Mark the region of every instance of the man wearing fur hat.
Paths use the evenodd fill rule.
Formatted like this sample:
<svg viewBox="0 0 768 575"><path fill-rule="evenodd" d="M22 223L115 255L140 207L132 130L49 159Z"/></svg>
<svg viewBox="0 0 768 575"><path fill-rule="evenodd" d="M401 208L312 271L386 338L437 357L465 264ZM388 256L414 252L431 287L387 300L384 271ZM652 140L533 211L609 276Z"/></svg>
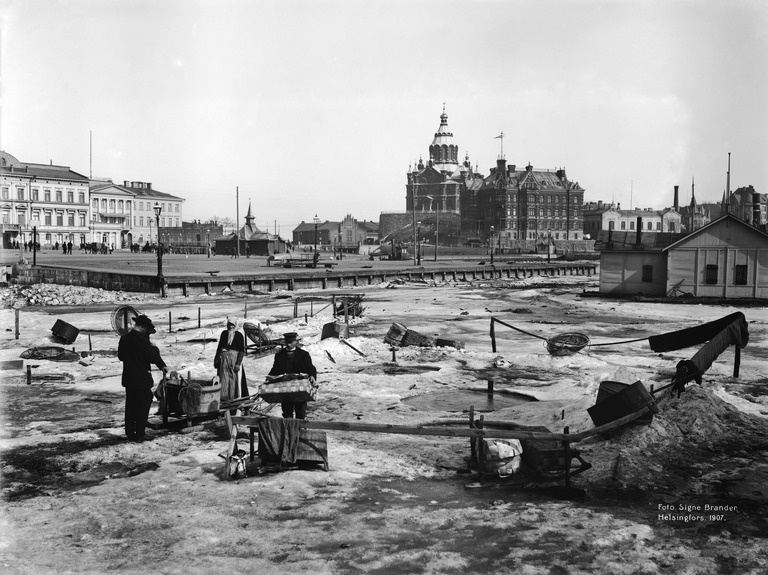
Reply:
<svg viewBox="0 0 768 575"><path fill-rule="evenodd" d="M314 384L317 375L317 371L308 352L298 347L298 334L294 332L284 333L285 346L275 355L274 364L268 376L291 374L305 374L309 377L309 381ZM302 402L282 402L281 405L283 418L293 418L300 419L306 419L307 401Z"/></svg>
<svg viewBox="0 0 768 575"><path fill-rule="evenodd" d="M145 315L139 315L133 319L135 326L127 333L121 337L118 347L118 358L123 362L122 385L126 391L125 416L125 432L128 439L134 441L144 441L146 425L153 398L152 389L154 383L150 370L153 363L162 370L164 378L168 368L160 355L158 348L150 342L149 335L156 332L152 321Z"/></svg>

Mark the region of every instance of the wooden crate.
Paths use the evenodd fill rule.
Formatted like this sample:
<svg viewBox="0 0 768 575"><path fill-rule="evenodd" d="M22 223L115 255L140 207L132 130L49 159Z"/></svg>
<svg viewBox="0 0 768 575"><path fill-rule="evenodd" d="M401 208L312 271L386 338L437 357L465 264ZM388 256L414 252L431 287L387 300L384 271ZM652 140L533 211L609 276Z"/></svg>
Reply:
<svg viewBox="0 0 768 575"><path fill-rule="evenodd" d="M328 470L327 436L325 432L317 430L301 429L298 449L297 460L300 463L322 463L326 471Z"/></svg>

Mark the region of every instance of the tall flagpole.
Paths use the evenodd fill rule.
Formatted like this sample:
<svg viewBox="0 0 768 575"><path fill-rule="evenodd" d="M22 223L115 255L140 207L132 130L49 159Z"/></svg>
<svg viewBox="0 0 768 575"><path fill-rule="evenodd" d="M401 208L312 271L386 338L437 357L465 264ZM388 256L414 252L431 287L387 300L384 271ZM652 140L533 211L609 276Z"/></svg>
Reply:
<svg viewBox="0 0 768 575"><path fill-rule="evenodd" d="M239 223L239 185L236 188L236 224L235 228L236 242L236 254L239 259L240 254L239 243L239 227L238 229Z"/></svg>

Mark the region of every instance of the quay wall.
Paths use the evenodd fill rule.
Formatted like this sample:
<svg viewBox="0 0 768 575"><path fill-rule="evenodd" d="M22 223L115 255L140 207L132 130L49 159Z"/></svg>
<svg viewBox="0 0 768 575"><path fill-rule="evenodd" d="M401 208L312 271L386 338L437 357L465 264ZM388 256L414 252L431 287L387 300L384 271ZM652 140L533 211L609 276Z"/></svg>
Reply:
<svg viewBox="0 0 768 575"><path fill-rule="evenodd" d="M226 288L234 292L318 289L350 288L398 280L411 281L462 282L485 280L522 279L535 276L583 275L590 276L596 274L597 264L580 262L571 263L505 264L490 266L458 266L426 269L418 267L395 269L312 270L253 275L241 274L207 275L203 274L167 276L161 282L156 276L102 271L49 267L33 267L17 266L14 282L21 285L50 283L116 290L187 296L208 293L218 293Z"/></svg>

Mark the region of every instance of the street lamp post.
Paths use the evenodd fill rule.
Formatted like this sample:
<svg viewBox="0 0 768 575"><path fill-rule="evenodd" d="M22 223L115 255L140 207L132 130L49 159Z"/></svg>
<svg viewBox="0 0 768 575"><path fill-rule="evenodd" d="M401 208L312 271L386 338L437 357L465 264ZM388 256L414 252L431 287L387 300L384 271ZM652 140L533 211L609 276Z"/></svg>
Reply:
<svg viewBox="0 0 768 575"><path fill-rule="evenodd" d="M210 258L211 256L210 232L210 229L206 229L207 235L206 234L207 251L207 257Z"/></svg>
<svg viewBox="0 0 768 575"><path fill-rule="evenodd" d="M421 266L421 258L420 235L420 226L421 222L419 221L416 226L416 249L417 265Z"/></svg>
<svg viewBox="0 0 768 575"><path fill-rule="evenodd" d="M548 229L548 233L547 252L547 262L550 263L551 259L551 229Z"/></svg>
<svg viewBox="0 0 768 575"><path fill-rule="evenodd" d="M314 245L313 264L313 268L316 268L318 259L319 259L317 251L318 247L318 227L319 219L316 213L313 219L314 225Z"/></svg>
<svg viewBox="0 0 768 575"><path fill-rule="evenodd" d="M494 265L494 233L495 229L494 226L490 226L490 242L489 240L490 248L490 261L491 265Z"/></svg>
<svg viewBox="0 0 768 575"><path fill-rule="evenodd" d="M160 238L159 231L160 225L159 220L162 208L158 202L156 202L153 208L156 217L157 237L158 242L157 249L157 257L158 261L157 266L157 277L161 279L163 278L162 265L162 246L160 242Z"/></svg>
<svg viewBox="0 0 768 575"><path fill-rule="evenodd" d="M439 233L439 213L440 207L439 202L435 208L436 221L435 238L435 245L434 260L436 263L437 259ZM425 196L433 202L435 198L432 196Z"/></svg>
<svg viewBox="0 0 768 575"><path fill-rule="evenodd" d="M412 211L413 233L413 245L414 253L413 255L414 265L418 265L417 260L416 245L417 247L417 235L416 208L416 197L417 185L414 175L412 186Z"/></svg>

